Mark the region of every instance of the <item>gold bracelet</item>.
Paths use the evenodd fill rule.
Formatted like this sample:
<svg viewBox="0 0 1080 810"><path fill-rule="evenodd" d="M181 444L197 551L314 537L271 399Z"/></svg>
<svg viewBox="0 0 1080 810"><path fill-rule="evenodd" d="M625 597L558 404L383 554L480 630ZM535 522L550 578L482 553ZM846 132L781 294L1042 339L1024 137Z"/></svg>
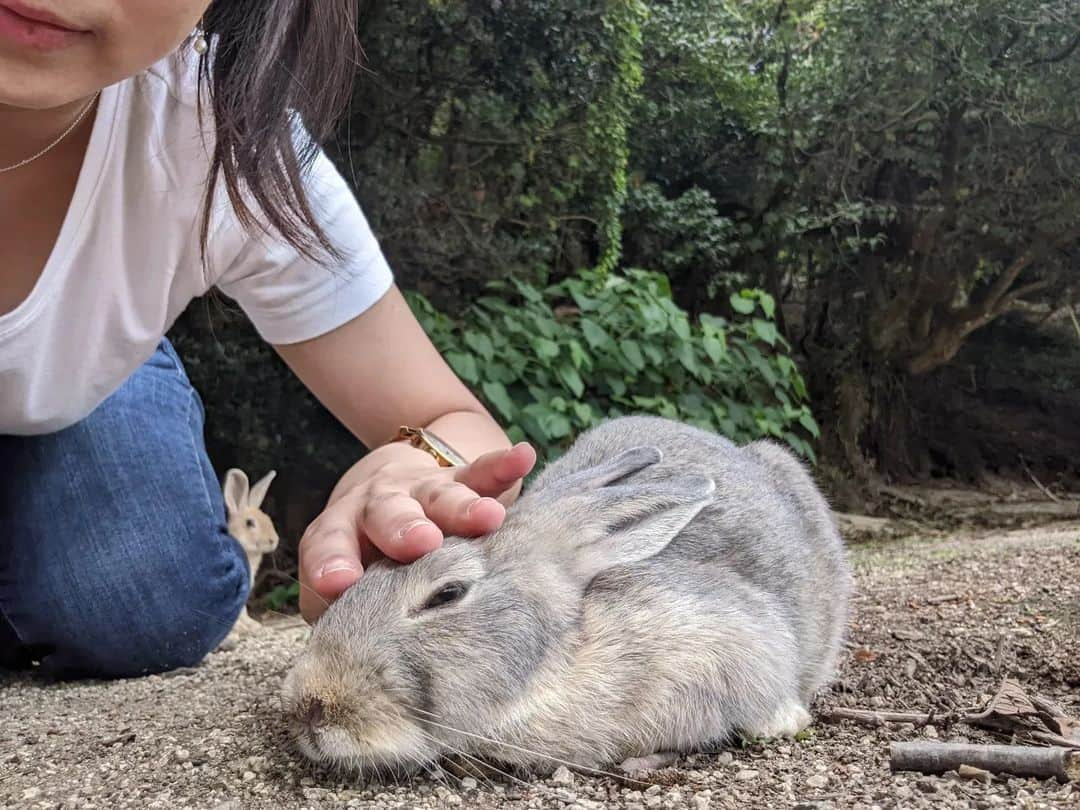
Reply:
<svg viewBox="0 0 1080 810"><path fill-rule="evenodd" d="M427 429L401 426L391 442L406 441L412 446L422 450L433 456L441 467L457 467L467 465L467 460L456 451L447 443Z"/></svg>

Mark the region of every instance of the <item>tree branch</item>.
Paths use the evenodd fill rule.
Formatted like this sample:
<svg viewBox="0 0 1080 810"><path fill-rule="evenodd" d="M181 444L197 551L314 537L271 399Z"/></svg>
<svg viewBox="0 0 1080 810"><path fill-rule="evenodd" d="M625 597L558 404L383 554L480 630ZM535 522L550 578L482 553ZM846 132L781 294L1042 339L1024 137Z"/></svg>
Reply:
<svg viewBox="0 0 1080 810"><path fill-rule="evenodd" d="M1012 286L1024 270L1056 249L1063 247L1080 238L1080 225L1064 233L1055 240L1047 239L1015 259L996 279L984 295L980 296L979 300L953 313L942 321L925 346L907 361L907 369L910 374L917 376L928 372L945 364L956 355L968 335L999 317L1017 304L1022 296L1048 287L1051 282L1046 280L1035 281L1012 290Z"/></svg>
<svg viewBox="0 0 1080 810"><path fill-rule="evenodd" d="M1080 33L1068 46L1061 52L1053 56L1040 59L1032 60L1026 63L1024 67L1030 67L1043 64L1048 64L1060 62L1066 59L1074 53L1080 46Z"/></svg>

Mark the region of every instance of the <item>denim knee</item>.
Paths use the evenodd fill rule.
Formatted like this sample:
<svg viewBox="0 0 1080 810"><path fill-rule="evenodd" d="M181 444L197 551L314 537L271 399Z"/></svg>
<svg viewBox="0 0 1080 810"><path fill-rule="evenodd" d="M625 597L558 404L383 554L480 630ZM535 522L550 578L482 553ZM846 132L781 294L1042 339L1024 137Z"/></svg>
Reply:
<svg viewBox="0 0 1080 810"><path fill-rule="evenodd" d="M249 589L249 565L238 543L227 535L220 485L203 447L202 407L171 347L165 341L155 356L84 421L56 434L36 437L0 437L0 614L0 618L18 639L21 649L53 675L115 677L152 673L197 663L225 637L243 606Z"/></svg>
<svg viewBox="0 0 1080 810"><path fill-rule="evenodd" d="M156 673L197 664L220 643L235 622L248 595L249 577L246 558L238 544L227 535L211 533L201 538L159 536L163 547L184 548L184 553L151 554L143 547L138 557L125 557L120 551L127 543L120 538L108 556L108 566L83 573L45 563L21 583L12 622L20 639L40 661L42 671L57 677L128 677ZM32 616L24 612L27 605L41 606Z"/></svg>

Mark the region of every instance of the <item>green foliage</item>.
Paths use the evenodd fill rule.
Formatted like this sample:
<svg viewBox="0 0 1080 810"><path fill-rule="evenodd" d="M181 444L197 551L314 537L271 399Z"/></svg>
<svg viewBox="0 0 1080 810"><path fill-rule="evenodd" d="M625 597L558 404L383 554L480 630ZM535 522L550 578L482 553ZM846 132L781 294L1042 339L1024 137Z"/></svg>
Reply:
<svg viewBox="0 0 1080 810"><path fill-rule="evenodd" d="M740 249L725 266L708 256L707 244L686 239L683 253L703 255L696 270L672 275L673 283L685 278L706 300L711 286L700 282L706 272L722 287L732 271L774 293L796 297L816 329L815 342L840 348L827 362L851 366L868 361L918 375L949 361L971 331L1017 307L1040 300L1057 301L1070 289L1080 237L1080 186L1074 181L1080 169L1080 6L1068 0L919 1L859 0L730 3L725 0L683 0L653 8L644 35L644 102L632 139L634 168L674 204L693 186L711 193L719 214L735 222Z"/></svg>
<svg viewBox="0 0 1080 810"><path fill-rule="evenodd" d="M529 439L549 458L558 454L577 433L605 418L632 412L658 414L717 431L739 442L767 436L783 441L810 459L815 456L808 440L819 432L808 405L805 384L774 324L775 302L766 292L745 289L733 295L734 319L704 314L696 323L672 301L668 280L661 274L633 269L618 275L589 270L543 288L519 281L489 283L489 292L458 318L448 318L417 293L408 295L415 313L455 371L483 397L516 439Z"/></svg>
<svg viewBox="0 0 1080 810"><path fill-rule="evenodd" d="M747 285L747 278L731 269L734 262L748 248L738 226L733 220L719 213L716 201L710 192L694 186L676 198L668 198L657 183L646 183L630 190L623 208L625 258L631 266L647 266L669 278L673 287L680 291L698 291L691 301L699 305L705 304L702 290L711 296L719 290L730 292Z"/></svg>
<svg viewBox="0 0 1080 810"><path fill-rule="evenodd" d="M642 0L609 0L603 23L605 34L611 43L614 60L613 82L601 99L591 107L588 122L589 150L592 155L607 159L606 173L600 179L601 210L598 231L599 246L601 253L597 269L604 273L612 271L618 264L621 255L622 233L621 209L626 195L627 169L630 152L628 137L638 98L638 90L642 82L642 43L641 24L647 17L647 10Z"/></svg>
<svg viewBox="0 0 1080 810"><path fill-rule="evenodd" d="M275 587L266 594L265 601L268 607L273 610L278 611L282 610L285 606L294 606L298 604L299 600L300 587L299 583L295 582L287 585L280 585Z"/></svg>
<svg viewBox="0 0 1080 810"><path fill-rule="evenodd" d="M354 184L402 284L417 287L443 304L482 290L482 283L492 277L538 278L548 273L564 274L586 266L615 267L620 253L620 209L626 183L629 129L635 114L645 5L642 0L524 0L513 4L476 0L453 3L410 0L366 5L360 33L371 70L360 75L349 121L335 147L337 162Z"/></svg>

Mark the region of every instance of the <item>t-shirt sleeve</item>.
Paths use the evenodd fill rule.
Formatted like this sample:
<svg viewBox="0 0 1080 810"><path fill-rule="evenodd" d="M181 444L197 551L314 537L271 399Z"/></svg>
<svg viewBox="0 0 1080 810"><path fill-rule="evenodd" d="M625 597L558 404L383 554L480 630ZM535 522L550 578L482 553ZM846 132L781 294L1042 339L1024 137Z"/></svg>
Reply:
<svg viewBox="0 0 1080 810"><path fill-rule="evenodd" d="M219 290L239 304L264 340L275 345L295 343L323 335L357 317L382 297L393 283L392 273L378 243L355 197L334 165L320 149L306 176L305 183L312 209L329 240L341 254L342 259L311 260L279 237L245 230L233 215L226 217L214 239L229 246L226 269L213 281Z"/></svg>

